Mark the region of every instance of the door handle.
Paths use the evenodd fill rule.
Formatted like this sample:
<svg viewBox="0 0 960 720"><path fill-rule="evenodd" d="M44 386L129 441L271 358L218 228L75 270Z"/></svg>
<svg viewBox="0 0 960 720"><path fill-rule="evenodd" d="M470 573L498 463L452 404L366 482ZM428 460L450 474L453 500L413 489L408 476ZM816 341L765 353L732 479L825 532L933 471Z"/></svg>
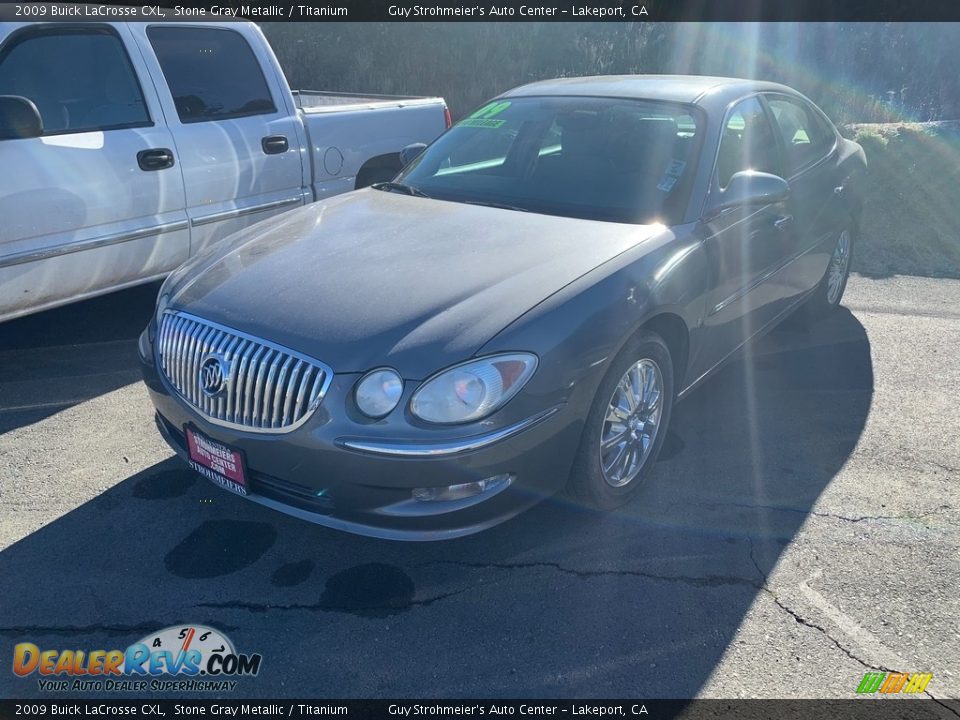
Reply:
<svg viewBox="0 0 960 720"><path fill-rule="evenodd" d="M137 153L137 161L141 170L146 171L154 171L166 169L174 166L175 160L173 153L170 149L162 148L143 150Z"/></svg>
<svg viewBox="0 0 960 720"><path fill-rule="evenodd" d="M287 138L282 135L275 135L262 138L261 144L263 152L268 155L277 154L281 154L287 151L289 146Z"/></svg>
<svg viewBox="0 0 960 720"><path fill-rule="evenodd" d="M773 224L776 229L780 231L785 231L792 223L794 219L792 215L785 215L776 219Z"/></svg>

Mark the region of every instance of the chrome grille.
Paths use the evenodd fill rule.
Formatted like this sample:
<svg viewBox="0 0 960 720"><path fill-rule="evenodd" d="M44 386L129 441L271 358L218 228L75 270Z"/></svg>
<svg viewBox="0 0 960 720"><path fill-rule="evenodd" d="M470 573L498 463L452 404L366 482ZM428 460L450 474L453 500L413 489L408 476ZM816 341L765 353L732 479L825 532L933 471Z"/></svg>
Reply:
<svg viewBox="0 0 960 720"><path fill-rule="evenodd" d="M332 379L332 370L321 362L257 338L185 313L168 311L162 316L157 337L157 353L160 369L169 383L183 399L213 423L263 432L286 432L303 423L318 407ZM219 392L209 393L210 374L202 371L208 364L219 365L211 370L221 381Z"/></svg>

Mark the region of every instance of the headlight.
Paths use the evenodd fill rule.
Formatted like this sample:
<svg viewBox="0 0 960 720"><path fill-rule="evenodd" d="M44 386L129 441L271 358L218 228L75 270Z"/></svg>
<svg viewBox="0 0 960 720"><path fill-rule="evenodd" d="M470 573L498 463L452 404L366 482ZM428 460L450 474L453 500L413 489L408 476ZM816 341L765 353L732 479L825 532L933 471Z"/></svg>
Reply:
<svg viewBox="0 0 960 720"><path fill-rule="evenodd" d="M425 382L413 395L410 406L412 414L427 422L440 424L461 423L478 420L492 413L501 407L515 395L531 377L537 366L537 357L523 352L489 357L465 363L443 371Z"/></svg>
<svg viewBox="0 0 960 720"><path fill-rule="evenodd" d="M401 397L403 388L403 381L395 371L385 368L381 368L368 373L356 384L355 395L356 404L363 413L373 418L382 418L395 408Z"/></svg>

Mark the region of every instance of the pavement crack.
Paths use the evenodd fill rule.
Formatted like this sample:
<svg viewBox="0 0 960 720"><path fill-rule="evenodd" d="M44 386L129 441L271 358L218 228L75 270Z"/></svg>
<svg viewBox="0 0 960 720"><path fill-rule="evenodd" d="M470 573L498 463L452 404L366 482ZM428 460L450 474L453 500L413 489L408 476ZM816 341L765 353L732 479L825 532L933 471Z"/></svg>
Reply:
<svg viewBox="0 0 960 720"><path fill-rule="evenodd" d="M850 516L834 513L784 506L742 503L725 502L720 504L735 507L797 513L822 518L835 519L843 522L856 523L876 521L920 520L932 516L945 514L954 510L952 507L944 505L932 510L915 514L893 515L872 515Z"/></svg>
<svg viewBox="0 0 960 720"><path fill-rule="evenodd" d="M930 698L934 702L942 707L952 714L960 718L960 712L952 706L948 704L942 700L934 696L928 691L924 691L923 694Z"/></svg>
<svg viewBox="0 0 960 720"><path fill-rule="evenodd" d="M947 465L936 461L928 460L927 462L935 467L950 473L955 473L960 474L960 468Z"/></svg>
<svg viewBox="0 0 960 720"><path fill-rule="evenodd" d="M868 669L891 672L889 668L871 664L859 657L830 634L826 628L806 618L785 604L774 590L769 587L768 576L762 569L754 554L754 542L752 537L748 536L750 558L753 564L761 578L759 589L768 595L778 607L792 617L797 623L818 631L846 655Z"/></svg>
<svg viewBox="0 0 960 720"><path fill-rule="evenodd" d="M365 604L340 604L324 602L309 604L293 604L257 603L238 600L199 603L194 606L211 609L225 609L244 610L252 612L287 611L330 612L339 612L354 613L359 611L370 612L381 610L403 610L413 607L426 607L443 600L464 593L465 588L420 599L403 600L399 599L395 602L388 602Z"/></svg>
<svg viewBox="0 0 960 720"><path fill-rule="evenodd" d="M122 625L96 624L84 626L54 626L32 625L0 627L0 636L8 636L13 637L22 636L75 635L94 634L119 635L137 633L147 634L170 626L175 623L147 622L133 625ZM226 631L236 630L238 628L218 624L219 628Z"/></svg>
<svg viewBox="0 0 960 720"><path fill-rule="evenodd" d="M846 655L868 669L889 672L894 672L889 668L880 665L875 665L865 661L831 635L827 629L820 625L806 618L785 604L773 590L764 585L762 590L767 593L776 605L792 617L797 623L818 631Z"/></svg>
<svg viewBox="0 0 960 720"><path fill-rule="evenodd" d="M558 563L542 561L537 562L515 563L471 562L447 560L427 562L423 565L451 565L475 569L519 570L538 569L549 569L583 579L608 576L617 577L635 577L664 582L677 582L699 587L713 587L727 585L747 585L755 588L759 586L752 580L734 575L689 576L681 575L665 575L633 570L579 570L562 566Z"/></svg>
<svg viewBox="0 0 960 720"><path fill-rule="evenodd" d="M756 558L754 550L754 542L752 536L746 536L749 544L749 556L752 563L757 572L760 579L760 582L758 586L761 589L767 589L767 583L768 575L761 568Z"/></svg>

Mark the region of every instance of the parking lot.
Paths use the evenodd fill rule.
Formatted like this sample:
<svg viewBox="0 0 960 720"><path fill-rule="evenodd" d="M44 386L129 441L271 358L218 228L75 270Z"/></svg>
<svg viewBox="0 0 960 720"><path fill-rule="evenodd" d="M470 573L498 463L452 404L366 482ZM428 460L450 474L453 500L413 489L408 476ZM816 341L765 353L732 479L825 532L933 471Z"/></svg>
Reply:
<svg viewBox="0 0 960 720"><path fill-rule="evenodd" d="M160 440L136 362L136 338L149 317L156 286L141 288L0 325L0 662L8 669L14 643L28 641L49 648L122 648L151 632L178 623L208 624L225 632L240 650L264 655L260 676L241 680L231 697L484 697L628 696L633 697L851 697L868 669L934 673L927 692L935 698L960 697L960 402L960 281L897 277L879 280L853 276L842 311L812 331L792 322L762 339L679 406L662 454L647 487L633 503L612 514L596 516L559 497L476 537L436 544L393 543L352 536L304 523L222 492L186 469ZM42 696L34 676L25 680L0 670L0 697ZM929 711L952 716L947 708L931 703Z"/></svg>

